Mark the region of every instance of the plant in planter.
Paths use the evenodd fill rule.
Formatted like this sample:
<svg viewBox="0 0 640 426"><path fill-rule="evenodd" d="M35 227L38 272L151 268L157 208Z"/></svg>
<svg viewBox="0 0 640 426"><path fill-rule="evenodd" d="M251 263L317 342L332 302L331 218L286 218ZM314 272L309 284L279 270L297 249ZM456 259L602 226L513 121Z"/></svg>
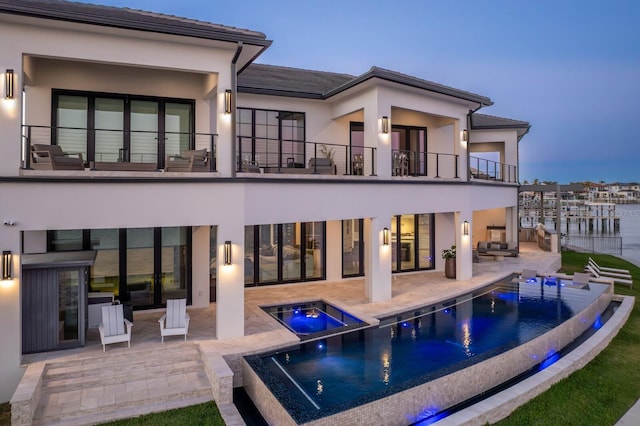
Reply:
<svg viewBox="0 0 640 426"><path fill-rule="evenodd" d="M445 259L445 276L448 278L456 278L456 246L452 245L451 247L442 251L442 258Z"/></svg>

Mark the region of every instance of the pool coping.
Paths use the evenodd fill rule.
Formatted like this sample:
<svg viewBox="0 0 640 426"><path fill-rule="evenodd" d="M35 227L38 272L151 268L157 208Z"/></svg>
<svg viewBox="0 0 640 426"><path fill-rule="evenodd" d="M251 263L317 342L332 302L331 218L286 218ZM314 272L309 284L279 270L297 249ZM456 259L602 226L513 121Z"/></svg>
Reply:
<svg viewBox="0 0 640 426"><path fill-rule="evenodd" d="M595 333L589 339L553 364L540 372L496 394L440 420L431 424L439 426L459 425L472 426L496 422L507 417L516 409L548 389L554 384L567 377L574 372L582 368L597 356L600 352L606 348L628 319L635 303L635 296L613 295L613 301L621 302L620 306L609 320Z"/></svg>

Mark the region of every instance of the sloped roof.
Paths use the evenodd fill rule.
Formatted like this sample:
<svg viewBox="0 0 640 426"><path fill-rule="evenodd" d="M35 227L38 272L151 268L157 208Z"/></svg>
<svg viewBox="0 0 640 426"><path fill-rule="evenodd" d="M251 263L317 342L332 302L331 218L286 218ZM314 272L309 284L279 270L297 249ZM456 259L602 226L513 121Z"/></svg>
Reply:
<svg viewBox="0 0 640 426"><path fill-rule="evenodd" d="M326 99L373 78L377 78L408 86L442 94L486 105L493 105L492 101L486 97L397 72L377 67L373 67L363 74L359 76L276 66L254 63L247 67L238 77L238 92L268 94L279 96L287 96L320 99Z"/></svg>
<svg viewBox="0 0 640 426"><path fill-rule="evenodd" d="M474 130L508 129L517 129L518 141L526 134L529 132L531 126L528 122L500 117L484 114L475 113L471 115L471 129Z"/></svg>
<svg viewBox="0 0 640 426"><path fill-rule="evenodd" d="M237 87L239 92L318 99L323 99L326 93L354 79L352 75L309 70L253 63L238 75Z"/></svg>
<svg viewBox="0 0 640 426"><path fill-rule="evenodd" d="M266 35L260 32L164 14L133 9L74 2L63 0L0 0L0 13L4 13L55 20L135 30L145 31L223 41L236 42L241 41L248 44L263 46L269 46L272 42L266 39Z"/></svg>

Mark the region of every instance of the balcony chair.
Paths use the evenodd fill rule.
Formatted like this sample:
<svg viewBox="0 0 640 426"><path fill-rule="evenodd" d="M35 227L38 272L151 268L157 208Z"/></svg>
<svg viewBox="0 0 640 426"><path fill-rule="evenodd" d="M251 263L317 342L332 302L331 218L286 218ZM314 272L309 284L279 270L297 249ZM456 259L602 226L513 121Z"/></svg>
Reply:
<svg viewBox="0 0 640 426"><path fill-rule="evenodd" d="M356 154L353 156L352 169L353 175L358 175L362 176L364 173L363 174L364 163L364 159L362 154Z"/></svg>
<svg viewBox="0 0 640 426"><path fill-rule="evenodd" d="M205 148L200 150L190 150L182 151L180 155L170 155L166 156L165 169L166 172L209 172L209 153Z"/></svg>
<svg viewBox="0 0 640 426"><path fill-rule="evenodd" d="M190 318L188 313L186 311L186 299L168 299L167 304L166 313L159 320L162 343L164 343L164 336L183 335L186 342L188 331Z"/></svg>
<svg viewBox="0 0 640 426"><path fill-rule="evenodd" d="M393 176L408 176L408 159L407 154L398 152L393 154Z"/></svg>
<svg viewBox="0 0 640 426"><path fill-rule="evenodd" d="M98 328L102 345L103 345L103 352L106 352L105 345L108 344L123 342L127 342L130 349L131 331L132 323L124 317L123 304L116 304L118 305L102 306L102 320Z"/></svg>
<svg viewBox="0 0 640 426"><path fill-rule="evenodd" d="M31 147L31 166L37 170L84 170L84 161L81 153L65 153L59 145L37 144L33 144Z"/></svg>
<svg viewBox="0 0 640 426"><path fill-rule="evenodd" d="M309 158L308 167L310 173L325 174L337 175L337 169L335 164L332 159L328 158L321 158L315 157L310 159Z"/></svg>

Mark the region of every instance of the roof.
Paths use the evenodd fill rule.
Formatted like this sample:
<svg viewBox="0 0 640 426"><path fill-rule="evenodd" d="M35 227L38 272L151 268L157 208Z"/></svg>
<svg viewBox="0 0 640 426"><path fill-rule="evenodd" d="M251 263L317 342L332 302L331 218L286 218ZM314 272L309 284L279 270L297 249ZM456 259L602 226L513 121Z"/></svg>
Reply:
<svg viewBox="0 0 640 426"><path fill-rule="evenodd" d="M238 75L237 87L240 92L319 99L323 99L326 93L354 79L352 75L310 70L300 69L278 66L253 63Z"/></svg>
<svg viewBox="0 0 640 426"><path fill-rule="evenodd" d="M517 130L519 140L529 131L531 126L528 122L500 117L484 114L475 113L471 115L471 129L474 130L508 129L513 129Z"/></svg>
<svg viewBox="0 0 640 426"><path fill-rule="evenodd" d="M0 0L0 13L87 24L184 36L213 40L245 43L260 46L269 46L272 42L267 40L264 33L170 15L133 9L82 3L60 0Z"/></svg>
<svg viewBox="0 0 640 426"><path fill-rule="evenodd" d="M493 105L492 101L486 97L397 72L377 67L373 67L363 74L358 76L320 71L309 70L254 63L247 67L238 77L238 91L240 92L319 99L326 99L373 78L377 78L416 88L422 89L485 105Z"/></svg>

